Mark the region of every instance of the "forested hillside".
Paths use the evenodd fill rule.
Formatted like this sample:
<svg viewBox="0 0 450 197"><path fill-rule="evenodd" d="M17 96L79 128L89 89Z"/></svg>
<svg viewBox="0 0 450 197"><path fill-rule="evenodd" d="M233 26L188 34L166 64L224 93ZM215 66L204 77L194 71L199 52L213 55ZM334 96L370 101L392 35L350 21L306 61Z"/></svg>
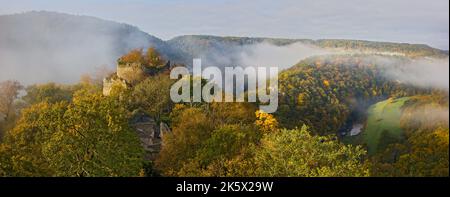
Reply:
<svg viewBox="0 0 450 197"><path fill-rule="evenodd" d="M75 85L63 85L54 83L34 85L25 88L17 82L5 81L0 84L1 91L0 104L2 142L0 146L0 175L5 176L307 176L448 176L448 91L430 87L420 87L390 78L386 74L389 69L375 58L365 55L335 55L310 58L281 73L279 77L280 103L279 109L274 115L259 111L257 103L173 103L169 96L169 89L174 82L160 65L167 61L153 49L147 49L145 54L143 50L133 50L118 60L118 68L141 65L144 73L132 83L126 83L111 87L108 95L102 94L102 84L87 76ZM155 130L152 140L161 140L162 144L156 157L148 157L150 149L142 143L149 138L142 138L139 128L134 127L136 121L142 119L146 125L169 125ZM371 105L391 106L398 99L407 97L401 105L393 109L401 121L382 120L393 117L381 115L374 116ZM388 56L398 62L410 62L409 58ZM352 133L354 125L364 125L358 133ZM19 92L24 90L27 94L23 97ZM378 145L374 150L372 140Z"/></svg>
<svg viewBox="0 0 450 197"><path fill-rule="evenodd" d="M264 43L276 46L286 46L298 43L309 45L324 49L331 49L356 53L380 53L400 55L404 55L410 57L437 57L442 58L449 55L444 51L420 44L395 43L381 42L376 42L357 40L343 40L323 39L319 40L301 39L288 39L266 38L232 37L203 36L199 35L191 35L189 36L182 36L171 39L167 42L173 47L178 48L191 57L205 57L203 58L212 57L220 58L220 56L238 58L244 47ZM231 63L238 63L237 60L231 60ZM221 62L209 60L217 64ZM183 62L186 64L190 64L190 62Z"/></svg>
<svg viewBox="0 0 450 197"><path fill-rule="evenodd" d="M301 127L301 125L309 125L314 133L318 135L336 134L344 144L362 145L369 152L366 156L372 165L370 169L371 176L448 176L448 134L449 130L448 121L448 90L430 87L419 87L394 79L387 77L386 73L393 67L400 66L399 62L411 61L402 57L395 57L397 64L389 64L389 68L382 65L387 61L376 61L376 58L365 56L330 56L313 58L303 61L294 67L285 71L280 74L280 107L276 115L282 126L289 128ZM362 129L358 133L352 134L353 129ZM357 127L364 124L363 128Z"/></svg>
<svg viewBox="0 0 450 197"><path fill-rule="evenodd" d="M420 44L393 43L350 40L322 40L200 36L180 36L168 41L163 41L132 26L88 17L45 12L30 12L23 14L0 16L0 145L0 176L67 176L71 177L188 176L274 177L283 176L317 177L406 176L449 176L449 119L448 52ZM174 66L189 67L193 58L202 58L206 66L247 66L241 63L265 64L249 66L279 66L281 71L278 76L278 110L271 114L258 110L260 103L250 102L173 102L170 96L170 87L177 81L169 77ZM103 73L97 75L95 67L103 63L110 64ZM201 79L200 85L205 85L208 79Z"/></svg>

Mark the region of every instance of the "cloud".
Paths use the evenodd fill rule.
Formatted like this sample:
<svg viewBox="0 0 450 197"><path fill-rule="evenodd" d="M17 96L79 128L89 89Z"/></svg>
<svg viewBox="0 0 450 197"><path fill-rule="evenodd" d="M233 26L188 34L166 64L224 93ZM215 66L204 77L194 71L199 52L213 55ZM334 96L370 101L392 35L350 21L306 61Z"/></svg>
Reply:
<svg viewBox="0 0 450 197"><path fill-rule="evenodd" d="M205 66L228 67L233 66L246 67L250 66L255 67L278 67L280 70L288 68L294 65L302 60L312 56L332 54L343 53L339 50L331 50L318 47L317 46L298 42L286 45L276 45L268 42L264 42L253 44L242 45L236 44L223 44L220 42L215 42L208 49L195 54L195 58L201 58Z"/></svg>
<svg viewBox="0 0 450 197"><path fill-rule="evenodd" d="M110 68L114 68L116 59L122 54L131 48L144 47L151 43L151 38L147 35L130 26L120 24L88 17L82 17L52 13L31 12L23 15L9 16L4 16L0 18L0 57L0 81L7 80L19 80L22 84L42 83L47 82L72 83L78 81L82 74L93 73L97 69L106 65Z"/></svg>
<svg viewBox="0 0 450 197"><path fill-rule="evenodd" d="M403 54L393 54L385 52L365 52L337 49L323 49L315 46L298 42L284 46L278 46L267 43L263 43L243 46L239 51L239 58L233 58L238 60L240 66L260 66L271 67L275 66L281 69L286 69L307 58L315 56L342 55L368 55L364 58L370 62L367 63L375 63L383 69L383 73L388 79L402 83L413 85L417 87L430 88L434 88L442 90L449 91L449 58L439 59L426 57L418 58L405 58L401 56Z"/></svg>
<svg viewBox="0 0 450 197"><path fill-rule="evenodd" d="M318 46L301 43L299 42L284 46L279 46L264 42L259 44L243 46L239 54L239 58L240 65L244 66L252 66L275 67L279 67L280 70L289 68L297 63L302 60L312 56L325 55L334 54L339 52L316 47Z"/></svg>
<svg viewBox="0 0 450 197"><path fill-rule="evenodd" d="M368 62L366 64L375 64L379 66L382 70L384 76L391 80L406 84L409 84L417 87L428 88L433 88L443 90L449 92L449 58L438 59L426 57L420 58L407 59L394 56L370 56L363 59Z"/></svg>
<svg viewBox="0 0 450 197"><path fill-rule="evenodd" d="M449 110L448 106L441 106L434 103L430 103L422 105L412 108L407 108L404 112L403 119L408 121L408 125L420 125L429 127L427 129L431 129L439 127L445 128L449 128ZM423 128L421 129L425 129L427 128Z"/></svg>
<svg viewBox="0 0 450 197"><path fill-rule="evenodd" d="M419 59L414 59L410 61L405 64L395 65L390 65L387 69L385 74L391 79L400 81L401 83L405 83L414 85L420 87L424 87L426 88L431 87L449 91L449 59L442 59L423 58Z"/></svg>

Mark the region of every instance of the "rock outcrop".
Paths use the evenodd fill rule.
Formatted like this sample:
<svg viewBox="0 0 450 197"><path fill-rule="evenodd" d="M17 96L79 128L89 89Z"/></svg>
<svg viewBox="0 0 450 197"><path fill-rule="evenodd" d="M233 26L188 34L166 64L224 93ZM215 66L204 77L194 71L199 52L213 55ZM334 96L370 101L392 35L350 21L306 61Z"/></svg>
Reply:
<svg viewBox="0 0 450 197"><path fill-rule="evenodd" d="M148 116L143 113L136 113L132 119L130 124L135 130L140 140L143 147L146 152L145 157L146 160L155 160L161 148L162 142L162 137L164 134L171 133L171 131L168 125L162 122L160 124L158 128L156 121L152 117Z"/></svg>
<svg viewBox="0 0 450 197"><path fill-rule="evenodd" d="M161 122L160 125L160 130L159 128L160 132L160 137L162 138L163 136L171 133L171 129L169 127L166 123Z"/></svg>

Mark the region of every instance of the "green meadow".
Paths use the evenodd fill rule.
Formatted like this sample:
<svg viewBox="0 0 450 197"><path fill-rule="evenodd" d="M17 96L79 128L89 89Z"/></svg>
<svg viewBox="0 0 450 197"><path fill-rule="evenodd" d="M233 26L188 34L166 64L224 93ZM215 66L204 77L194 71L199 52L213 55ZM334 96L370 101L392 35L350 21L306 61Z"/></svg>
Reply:
<svg viewBox="0 0 450 197"><path fill-rule="evenodd" d="M400 120L402 112L402 107L409 98L410 97L402 97L404 98L392 99L388 99L384 101L376 103L369 108L368 115L367 125L365 130L362 134L363 141L367 144L369 154L374 154L383 143L385 139L384 139L383 135L387 135L395 139L402 139L402 130L400 127Z"/></svg>

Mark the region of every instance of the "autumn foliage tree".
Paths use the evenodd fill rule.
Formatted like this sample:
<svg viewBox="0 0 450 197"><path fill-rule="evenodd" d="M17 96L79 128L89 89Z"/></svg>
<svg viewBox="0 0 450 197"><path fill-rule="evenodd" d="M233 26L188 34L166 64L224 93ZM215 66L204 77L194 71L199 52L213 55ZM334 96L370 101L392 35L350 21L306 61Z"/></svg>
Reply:
<svg viewBox="0 0 450 197"><path fill-rule="evenodd" d="M253 119L241 122L244 118L237 118L246 113L231 110L235 104L231 105L216 104L218 106L212 105L204 106L204 108L194 107L176 107L177 111L173 112L177 114L173 124L173 133L163 137L163 146L156 166L165 176L368 176L368 166L363 162L366 152L362 147L342 144L338 141L336 136L317 136L310 134L306 127L292 130L278 129L277 121L272 115L253 110Z"/></svg>
<svg viewBox="0 0 450 197"><path fill-rule="evenodd" d="M3 115L3 119L6 120L14 111L14 101L18 98L19 92L23 87L19 82L15 81L5 81L0 83L0 114Z"/></svg>
<svg viewBox="0 0 450 197"><path fill-rule="evenodd" d="M74 87L55 84L56 83L48 83L46 84L40 84L28 86L26 89L27 94L22 98L26 103L30 105L37 104L42 102L55 103L63 101L69 101L72 99L72 95L74 91Z"/></svg>
<svg viewBox="0 0 450 197"><path fill-rule="evenodd" d="M363 161L366 152L362 147L349 145L345 145L339 142L335 136L312 136L305 126L300 129L288 130L282 130L278 133L272 133L265 136L261 141L260 145L254 148L254 156L252 159L255 170L249 176L266 176L270 177L277 176L313 177L360 176L368 176L369 172L368 168Z"/></svg>
<svg viewBox="0 0 450 197"><path fill-rule="evenodd" d="M376 176L415 177L442 176L449 176L449 136L448 103L448 98L439 94L434 94L425 96L416 96L410 99L403 107L403 114L401 118L401 126L405 133L405 140L391 144L385 149L376 154L372 159L371 175Z"/></svg>
<svg viewBox="0 0 450 197"><path fill-rule="evenodd" d="M253 124L255 120L254 113L255 109L251 104L245 103L213 103L201 106L177 105L172 113L172 134L164 135L162 149L156 162L156 166L164 175L171 176L199 176L207 174L214 175L222 174L224 168L214 165L219 161L239 153L241 148L252 141L258 141L259 131L255 129Z"/></svg>
<svg viewBox="0 0 450 197"><path fill-rule="evenodd" d="M167 176L177 176L179 171L185 162L195 157L197 151L202 147L202 143L210 137L210 133L214 128L213 124L202 110L195 108L191 108L182 111L174 121L173 129L171 134L163 136L163 146L156 163L157 168L162 171L163 174Z"/></svg>
<svg viewBox="0 0 450 197"><path fill-rule="evenodd" d="M17 107L15 103L18 97L19 93L23 88L23 87L19 82L15 81L5 81L0 83L0 138L1 138L5 130L9 129L13 123L15 119Z"/></svg>
<svg viewBox="0 0 450 197"><path fill-rule="evenodd" d="M134 49L129 52L121 57L118 61L119 64L125 64L138 63L148 68L159 68L163 66L166 62L166 61L162 56L155 48L151 47L145 51L145 54L143 49Z"/></svg>
<svg viewBox="0 0 450 197"><path fill-rule="evenodd" d="M279 106L278 110L275 114L279 122L281 127L292 129L304 125L308 125L312 133L323 135L333 134L340 130L349 120L357 118L352 117L352 113L358 110L369 103L373 103L387 97L409 96L419 94L429 93L429 90L399 83L386 77L382 70L383 65L374 64L369 61L367 56L337 55L335 56L322 56L305 59L295 66L280 73L279 78ZM400 62L405 60L400 58L394 60Z"/></svg>
<svg viewBox="0 0 450 197"><path fill-rule="evenodd" d="M149 67L154 67L158 68L164 66L164 65L166 62L159 52L155 49L156 48L151 47L149 48L148 48L145 54L144 60L146 61L146 65Z"/></svg>
<svg viewBox="0 0 450 197"><path fill-rule="evenodd" d="M60 102L53 104L45 102L33 105L23 111L20 119L14 129L7 133L5 140L0 149L0 155L9 154L9 157L1 157L0 166L5 176L138 176L143 164L143 150L135 133L129 128L127 112L114 98L105 97L100 94L82 90L76 93L71 103L65 102Z"/></svg>
<svg viewBox="0 0 450 197"><path fill-rule="evenodd" d="M135 63L139 63L144 64L145 62L143 54L143 49L134 49L124 55L118 60L119 64Z"/></svg>
<svg viewBox="0 0 450 197"><path fill-rule="evenodd" d="M266 113L262 111L259 110L255 112L256 118L255 124L259 129L261 131L264 133L268 133L272 132L277 131L279 124L278 126L278 121L275 119L273 115Z"/></svg>

